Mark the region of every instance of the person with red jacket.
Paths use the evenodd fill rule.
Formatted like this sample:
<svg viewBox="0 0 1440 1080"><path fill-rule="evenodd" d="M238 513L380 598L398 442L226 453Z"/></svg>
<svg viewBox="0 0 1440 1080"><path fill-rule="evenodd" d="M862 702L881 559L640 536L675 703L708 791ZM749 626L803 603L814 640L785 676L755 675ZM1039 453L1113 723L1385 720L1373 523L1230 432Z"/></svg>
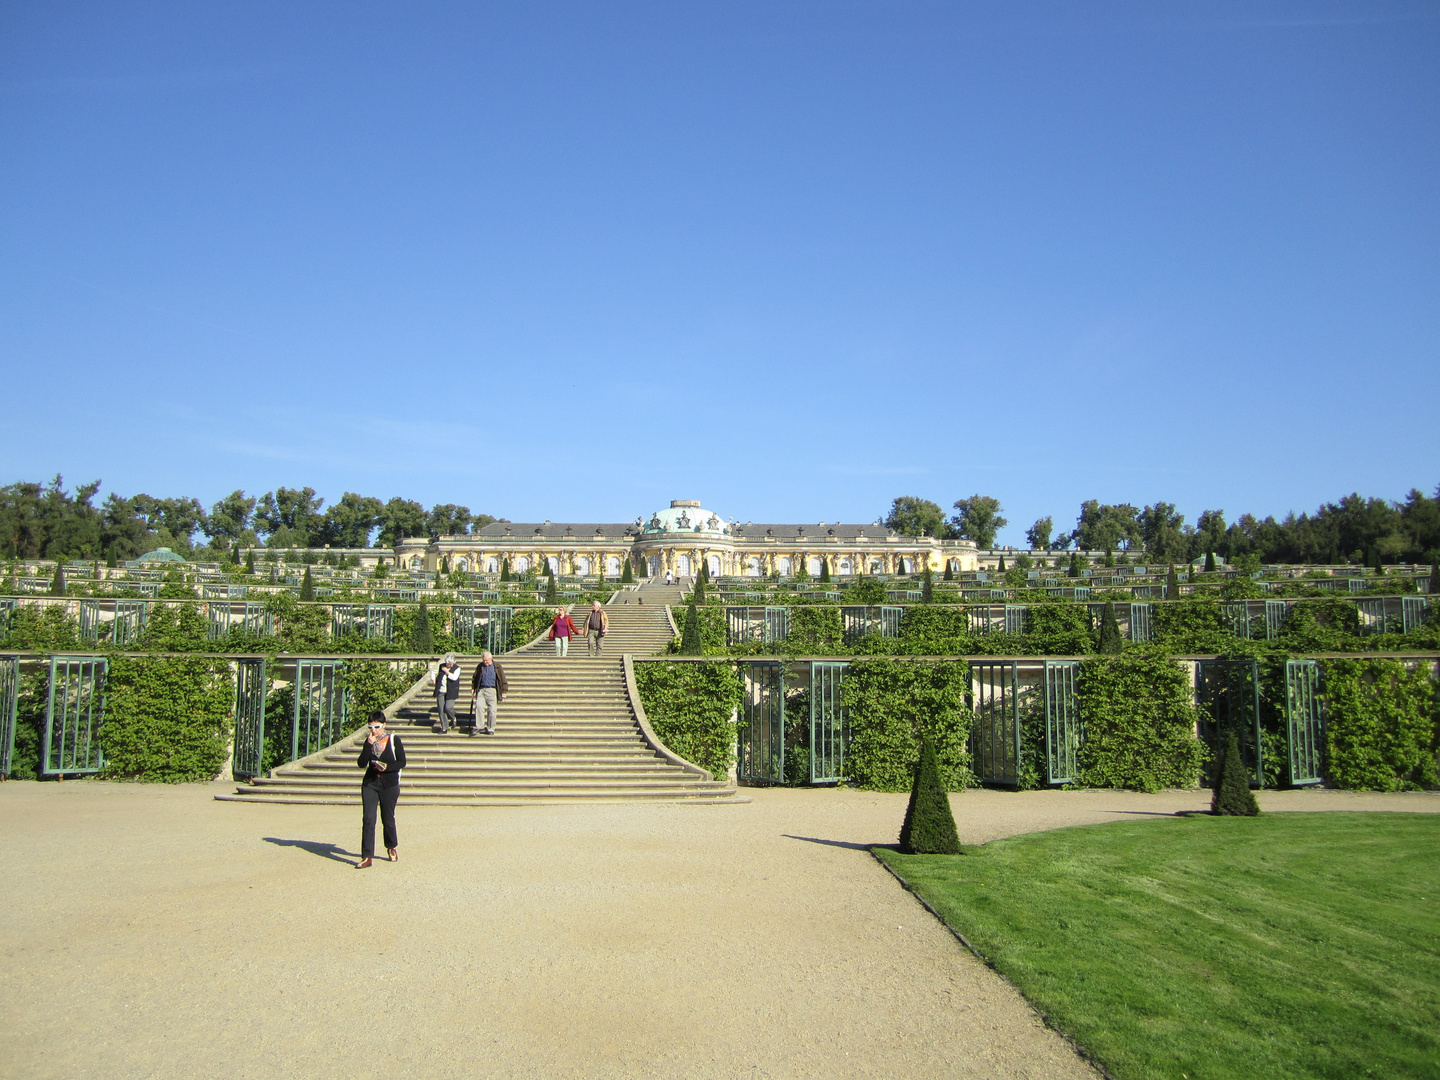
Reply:
<svg viewBox="0 0 1440 1080"><path fill-rule="evenodd" d="M579 636L578 629L566 611L565 606L555 608L556 613L548 636L554 643L556 658L568 656L568 644L571 636Z"/></svg>

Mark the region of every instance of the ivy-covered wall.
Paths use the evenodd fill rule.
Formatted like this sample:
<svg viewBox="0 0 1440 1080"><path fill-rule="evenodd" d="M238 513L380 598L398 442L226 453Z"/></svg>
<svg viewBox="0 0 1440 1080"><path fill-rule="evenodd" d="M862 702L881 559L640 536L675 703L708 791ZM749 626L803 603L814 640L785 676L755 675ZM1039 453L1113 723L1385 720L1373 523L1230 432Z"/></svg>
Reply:
<svg viewBox="0 0 1440 1080"><path fill-rule="evenodd" d="M969 688L969 666L963 663L941 661L933 663L872 659L851 663L841 684L850 735L846 750L845 773L848 780L861 787L884 791L904 791L911 787L922 735L928 734L934 742L944 783L950 791L975 785L969 749L972 715L965 698Z"/></svg>
<svg viewBox="0 0 1440 1080"><path fill-rule="evenodd" d="M211 780L228 758L235 687L227 661L196 658L127 657L111 660L107 679L105 717L100 733L106 760L103 776L110 779L139 780L173 783Z"/></svg>
<svg viewBox="0 0 1440 1080"><path fill-rule="evenodd" d="M1327 712L1325 775L1339 787L1365 790L1392 791L1440 787L1436 758L1440 743L1440 711L1436 702L1436 683L1424 665L1409 666L1399 661L1384 659L1355 660L1338 659L1322 661Z"/></svg>
<svg viewBox="0 0 1440 1080"><path fill-rule="evenodd" d="M735 761L735 732L732 716L740 702L741 682L734 665L725 662L635 664L636 688L652 728L663 743L676 754L722 779Z"/></svg>
<svg viewBox="0 0 1440 1080"><path fill-rule="evenodd" d="M1190 677L1178 662L1156 653L1093 658L1082 663L1076 689L1085 733L1079 752L1080 779L1083 786L1148 791L1196 786L1208 751L1195 734L1197 718Z"/></svg>

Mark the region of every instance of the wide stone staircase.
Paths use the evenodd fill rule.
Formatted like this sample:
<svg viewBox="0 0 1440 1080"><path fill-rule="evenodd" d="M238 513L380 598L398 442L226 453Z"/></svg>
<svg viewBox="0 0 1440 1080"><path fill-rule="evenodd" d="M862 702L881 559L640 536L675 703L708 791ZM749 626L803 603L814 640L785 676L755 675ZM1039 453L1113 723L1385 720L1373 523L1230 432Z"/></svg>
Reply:
<svg viewBox="0 0 1440 1080"><path fill-rule="evenodd" d="M410 804L477 805L627 801L744 802L731 781L708 774L670 754L640 722L627 692L623 654L646 656L662 651L673 636L663 606L679 597L680 588L646 585L619 594L606 608L610 623L601 658L588 658L584 639L573 640L568 658L555 658L553 644L542 640L496 658L506 672L510 692L499 710L495 736L452 728L448 735L439 735L433 691L426 685L407 694L389 728L401 736L409 760L402 776L402 801ZM318 754L281 767L218 798L234 801L274 803L359 804L360 775L355 762L364 733L360 731ZM462 692L456 712L468 722L472 702L470 680L479 656L462 657ZM575 608L571 615L582 629L587 608Z"/></svg>

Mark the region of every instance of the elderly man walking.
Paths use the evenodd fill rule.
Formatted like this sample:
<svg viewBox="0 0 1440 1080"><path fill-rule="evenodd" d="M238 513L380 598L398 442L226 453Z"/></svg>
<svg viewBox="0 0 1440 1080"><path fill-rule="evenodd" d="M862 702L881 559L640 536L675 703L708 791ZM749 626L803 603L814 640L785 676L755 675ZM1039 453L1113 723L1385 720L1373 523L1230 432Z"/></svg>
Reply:
<svg viewBox="0 0 1440 1080"><path fill-rule="evenodd" d="M494 735L498 706L497 701L503 701L508 692L508 684L502 665L495 663L490 652L484 651L472 677L472 689L474 693L474 724L471 732L472 736L482 728L482 710L485 721L485 734Z"/></svg>
<svg viewBox="0 0 1440 1080"><path fill-rule="evenodd" d="M586 622L588 655L592 657L596 656L601 652L602 640L608 631L608 617L599 600L592 601L592 607Z"/></svg>

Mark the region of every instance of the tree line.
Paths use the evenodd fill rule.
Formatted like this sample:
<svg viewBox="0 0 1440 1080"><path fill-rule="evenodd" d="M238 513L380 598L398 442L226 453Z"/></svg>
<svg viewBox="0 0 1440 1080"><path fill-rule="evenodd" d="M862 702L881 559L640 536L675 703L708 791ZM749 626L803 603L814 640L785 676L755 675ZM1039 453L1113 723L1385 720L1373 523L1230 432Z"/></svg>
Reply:
<svg viewBox="0 0 1440 1080"><path fill-rule="evenodd" d="M1211 553L1231 562L1247 557L1266 563L1366 564L1440 561L1440 484L1430 497L1413 488L1402 502L1353 494L1322 504L1314 513L1288 514L1281 520L1246 513L1227 523L1224 509L1204 510L1193 525L1170 503L1159 501L1152 505L1104 504L1095 499L1083 501L1073 531L1056 533L1052 515L1036 520L1025 532L1030 548L1060 551L1070 549L1143 552L1159 562L1190 562ZM999 499L978 494L955 501L950 516L935 502L915 496L895 497L884 523L901 534L972 540L982 549L994 547L999 530L1009 525Z"/></svg>
<svg viewBox="0 0 1440 1080"><path fill-rule="evenodd" d="M259 545L279 548L392 546L403 538L459 534L476 531L499 519L456 504L438 504L427 509L418 501L398 497L387 500L347 492L328 509L313 488L278 488L255 498L238 489L207 508L196 498L109 494L99 507L94 501L102 482L98 480L67 491L59 474L48 483L18 482L0 488L0 556L11 558L131 558L162 546L188 556L208 548L214 554Z"/></svg>

